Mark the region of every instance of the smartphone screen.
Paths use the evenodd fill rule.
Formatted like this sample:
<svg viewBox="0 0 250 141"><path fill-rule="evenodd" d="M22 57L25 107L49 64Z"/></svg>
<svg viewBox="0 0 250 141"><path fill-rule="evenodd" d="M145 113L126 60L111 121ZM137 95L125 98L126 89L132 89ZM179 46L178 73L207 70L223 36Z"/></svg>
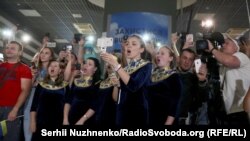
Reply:
<svg viewBox="0 0 250 141"><path fill-rule="evenodd" d="M201 64L202 64L201 59L197 59L193 62L195 63L195 69L196 73L199 73L199 68L200 70Z"/></svg>
<svg viewBox="0 0 250 141"><path fill-rule="evenodd" d="M72 45L67 45L67 47L66 47L68 51L71 51L72 49Z"/></svg>
<svg viewBox="0 0 250 141"><path fill-rule="evenodd" d="M186 37L186 42L193 42L193 34L187 34Z"/></svg>

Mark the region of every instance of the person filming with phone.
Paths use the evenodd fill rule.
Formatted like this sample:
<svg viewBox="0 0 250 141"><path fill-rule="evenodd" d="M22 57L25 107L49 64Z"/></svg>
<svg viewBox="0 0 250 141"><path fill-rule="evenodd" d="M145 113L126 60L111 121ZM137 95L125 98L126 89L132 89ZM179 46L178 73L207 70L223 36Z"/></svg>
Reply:
<svg viewBox="0 0 250 141"><path fill-rule="evenodd" d="M250 61L248 57L244 54L240 52L239 51L239 46L236 40L232 38L228 35L226 35L225 40L225 42L220 50L216 49L214 45L208 40L208 48L207 52L210 52L219 63L221 63L220 72L220 81L222 94L226 112L227 115L225 120L227 120L228 125L249 125L247 113L245 111L244 113L243 104L243 100L246 95L248 89L250 84Z"/></svg>

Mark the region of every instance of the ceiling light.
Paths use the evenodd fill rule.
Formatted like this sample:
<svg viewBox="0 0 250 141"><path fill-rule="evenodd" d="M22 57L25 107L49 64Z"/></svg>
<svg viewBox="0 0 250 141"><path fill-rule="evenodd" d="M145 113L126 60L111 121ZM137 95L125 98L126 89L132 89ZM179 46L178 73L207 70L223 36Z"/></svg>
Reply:
<svg viewBox="0 0 250 141"><path fill-rule="evenodd" d="M36 10L24 9L19 9L19 10L24 16L33 17L41 17L41 16Z"/></svg>
<svg viewBox="0 0 250 141"><path fill-rule="evenodd" d="M69 41L65 39L55 39L54 38L55 42L60 43L69 43Z"/></svg>
<svg viewBox="0 0 250 141"><path fill-rule="evenodd" d="M89 36L87 36L86 39L89 43L93 43L95 39L95 37L91 35Z"/></svg>
<svg viewBox="0 0 250 141"><path fill-rule="evenodd" d="M6 29L2 31L3 36L6 37L11 37L13 34L12 30L8 29Z"/></svg>
<svg viewBox="0 0 250 141"><path fill-rule="evenodd" d="M96 34L96 32L93 27L90 23L73 23L73 25L77 30L79 33L86 34L92 34L90 35Z"/></svg>
<svg viewBox="0 0 250 141"><path fill-rule="evenodd" d="M32 39L31 38L28 34L24 34L22 37L22 40L27 43L28 42Z"/></svg>
<svg viewBox="0 0 250 141"><path fill-rule="evenodd" d="M201 26L207 28L211 28L214 24L213 20L211 19L205 19L207 20L203 20L201 24Z"/></svg>
<svg viewBox="0 0 250 141"><path fill-rule="evenodd" d="M103 8L105 7L105 0L88 0L90 3L91 1L91 3Z"/></svg>
<svg viewBox="0 0 250 141"><path fill-rule="evenodd" d="M201 21L206 19L210 19L208 18L212 19L213 18L215 14L213 13L197 13L196 15L195 13L194 20L198 20Z"/></svg>
<svg viewBox="0 0 250 141"><path fill-rule="evenodd" d="M75 18L82 18L82 15L80 14L73 14L71 15Z"/></svg>

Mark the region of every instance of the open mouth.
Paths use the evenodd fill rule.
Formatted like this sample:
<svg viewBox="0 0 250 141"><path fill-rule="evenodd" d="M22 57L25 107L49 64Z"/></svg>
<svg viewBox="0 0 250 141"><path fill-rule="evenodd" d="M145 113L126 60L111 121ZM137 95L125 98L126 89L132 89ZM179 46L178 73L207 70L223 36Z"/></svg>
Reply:
<svg viewBox="0 0 250 141"><path fill-rule="evenodd" d="M156 59L156 63L160 63L160 59Z"/></svg>
<svg viewBox="0 0 250 141"><path fill-rule="evenodd" d="M131 52L131 50L127 50L127 54L130 54Z"/></svg>

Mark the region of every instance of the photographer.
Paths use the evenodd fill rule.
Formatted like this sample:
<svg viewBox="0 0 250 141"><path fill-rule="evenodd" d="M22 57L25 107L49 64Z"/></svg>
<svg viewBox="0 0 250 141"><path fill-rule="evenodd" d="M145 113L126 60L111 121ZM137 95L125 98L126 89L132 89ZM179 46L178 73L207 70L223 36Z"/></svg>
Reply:
<svg viewBox="0 0 250 141"><path fill-rule="evenodd" d="M218 62L222 64L220 68L220 77L221 89L225 106L225 108L227 115L226 119L227 119L228 124L233 125L246 125L248 122L247 114L244 112L243 107L243 103L242 103L250 84L250 61L248 57L244 54L240 52L239 51L239 46L237 42L233 39L227 35L225 42L222 47L221 50L217 50L217 49L208 39L208 50L215 58Z"/></svg>

